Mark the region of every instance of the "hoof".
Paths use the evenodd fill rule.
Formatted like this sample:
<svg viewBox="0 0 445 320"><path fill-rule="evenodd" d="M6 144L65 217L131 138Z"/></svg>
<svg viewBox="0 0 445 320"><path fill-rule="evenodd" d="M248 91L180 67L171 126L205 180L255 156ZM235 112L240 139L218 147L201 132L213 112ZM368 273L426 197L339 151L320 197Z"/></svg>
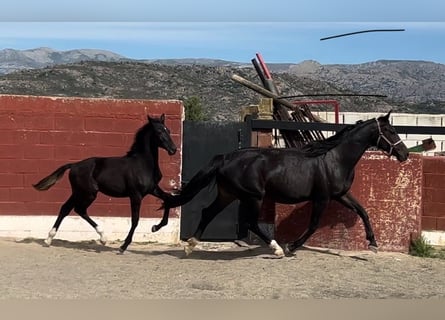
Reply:
<svg viewBox="0 0 445 320"><path fill-rule="evenodd" d="M158 225L153 225L151 229L152 232L154 233L158 231L160 229L156 226Z"/></svg>
<svg viewBox="0 0 445 320"><path fill-rule="evenodd" d="M188 256L193 252L193 247L189 246L185 246L184 249L184 251L187 257Z"/></svg>
<svg viewBox="0 0 445 320"><path fill-rule="evenodd" d="M286 244L284 248L284 251L287 256L295 256L296 254L296 249L291 246L290 244Z"/></svg>
<svg viewBox="0 0 445 320"><path fill-rule="evenodd" d="M280 257L284 257L284 253L283 249L278 245L278 243L274 240L273 239L269 245L270 248L273 249L273 252L275 256Z"/></svg>
<svg viewBox="0 0 445 320"><path fill-rule="evenodd" d="M105 245L107 240L105 234L104 236L104 231L100 226L96 226L95 231L96 229L97 234L101 237L100 238L99 240L102 245Z"/></svg>
<svg viewBox="0 0 445 320"><path fill-rule="evenodd" d="M51 245L52 239L45 239L43 243L43 246L46 247L50 247Z"/></svg>
<svg viewBox="0 0 445 320"><path fill-rule="evenodd" d="M49 231L48 236L44 241L44 246L46 247L50 247L53 239L55 236L57 232L56 228L53 228Z"/></svg>
<svg viewBox="0 0 445 320"><path fill-rule="evenodd" d="M125 252L125 248L124 250L121 246L118 251L118 254L124 254Z"/></svg>
<svg viewBox="0 0 445 320"><path fill-rule="evenodd" d="M377 253L378 251L378 247L374 245L369 245L368 248L370 250L374 253Z"/></svg>
<svg viewBox="0 0 445 320"><path fill-rule="evenodd" d="M242 247L244 247L250 249L250 245L245 242L246 241L238 240L234 240L234 242L237 246Z"/></svg>
<svg viewBox="0 0 445 320"><path fill-rule="evenodd" d="M193 251L194 247L198 244L198 240L196 238L192 237L187 240L187 244L184 248L186 255L187 256Z"/></svg>
<svg viewBox="0 0 445 320"><path fill-rule="evenodd" d="M274 255L280 258L284 257L285 255L284 251L280 248L280 249L274 251Z"/></svg>
<svg viewBox="0 0 445 320"><path fill-rule="evenodd" d="M105 245L107 241L107 239L105 235L104 236L103 232L98 232L100 237L99 240L102 245Z"/></svg>

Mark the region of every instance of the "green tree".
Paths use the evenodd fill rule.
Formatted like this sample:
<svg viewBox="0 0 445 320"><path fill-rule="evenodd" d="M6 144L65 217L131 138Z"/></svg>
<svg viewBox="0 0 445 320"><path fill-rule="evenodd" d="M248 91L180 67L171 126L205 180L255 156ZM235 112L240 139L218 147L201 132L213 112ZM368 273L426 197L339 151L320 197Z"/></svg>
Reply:
<svg viewBox="0 0 445 320"><path fill-rule="evenodd" d="M187 120L196 121L200 121L207 120L204 114L200 98L196 96L192 96L184 100L185 115L185 119Z"/></svg>

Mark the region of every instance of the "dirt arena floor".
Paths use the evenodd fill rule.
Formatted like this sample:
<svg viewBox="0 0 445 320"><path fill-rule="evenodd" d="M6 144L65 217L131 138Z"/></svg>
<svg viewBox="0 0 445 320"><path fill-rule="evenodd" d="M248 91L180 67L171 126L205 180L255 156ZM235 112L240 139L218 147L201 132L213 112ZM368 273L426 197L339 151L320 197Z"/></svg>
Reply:
<svg viewBox="0 0 445 320"><path fill-rule="evenodd" d="M298 250L295 256L278 259L273 256L269 248L260 246L240 247L233 243L201 243L190 256L185 257L182 246L171 246L156 244L131 244L128 251L122 255L117 252L120 243L109 243L105 247L95 242L71 242L54 239L52 248L43 247L43 240L33 239L20 240L0 238L0 294L2 299L95 299L257 299L326 298L445 298L445 260L415 257L398 253L351 252L313 248L305 248Z"/></svg>

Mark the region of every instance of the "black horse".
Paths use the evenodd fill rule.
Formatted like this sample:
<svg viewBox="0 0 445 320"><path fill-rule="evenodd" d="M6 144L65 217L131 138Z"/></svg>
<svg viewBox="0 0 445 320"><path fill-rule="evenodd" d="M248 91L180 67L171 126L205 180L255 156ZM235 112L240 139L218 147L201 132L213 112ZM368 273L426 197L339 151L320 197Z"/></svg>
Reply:
<svg viewBox="0 0 445 320"><path fill-rule="evenodd" d="M33 186L38 190L47 190L59 180L67 169L71 169L69 175L72 193L68 199L62 206L54 225L45 241L46 245L50 245L63 219L69 214L72 209L90 224L100 236L100 240L104 245L106 241L102 229L87 215L87 209L95 199L99 191L109 196L116 197L129 197L131 205L131 228L124 242L120 248L120 252L124 252L130 244L139 220L139 214L141 201L147 194L151 194L164 200L169 194L165 193L158 185L162 177L158 162L159 152L158 148L164 148L170 156L176 153L176 147L170 136L170 131L165 125L165 114L158 118L147 116L148 122L136 132L133 144L125 156L119 157L93 157L74 163L65 164Z"/></svg>
<svg viewBox="0 0 445 320"><path fill-rule="evenodd" d="M347 126L335 135L325 140L315 141L301 148L274 149L270 148L250 148L237 150L227 154L215 156L208 165L199 171L177 195L173 195L164 200L164 216L160 224L153 226L152 230L157 231L168 222L168 209L182 205L188 202L204 187L215 181L218 193L216 198L208 207L203 209L199 226L185 248L187 254L191 253L205 229L215 216L236 199L240 199L240 206L248 210L240 210L240 220L245 221L247 228L256 234L272 248L276 256L284 256L283 249L272 239L262 232L258 225L258 219L262 202L265 196L278 203L293 204L311 200L313 204L309 227L297 240L287 245L287 249L292 252L302 245L316 230L321 215L331 199L338 201L358 214L363 221L370 250L377 251L377 245L367 212L348 192L354 179L354 168L365 151L373 146L386 152L389 156L393 155L401 162L407 160L409 152L389 122L390 111L387 115Z"/></svg>

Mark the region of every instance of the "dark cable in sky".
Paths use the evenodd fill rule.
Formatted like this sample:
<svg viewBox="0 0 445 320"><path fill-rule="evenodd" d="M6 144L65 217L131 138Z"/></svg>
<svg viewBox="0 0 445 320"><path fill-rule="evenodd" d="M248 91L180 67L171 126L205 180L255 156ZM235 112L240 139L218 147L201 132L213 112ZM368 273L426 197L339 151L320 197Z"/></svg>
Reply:
<svg viewBox="0 0 445 320"><path fill-rule="evenodd" d="M337 35L321 38L320 41L336 38L346 36L358 34L362 33L377 32L394 32L405 31L405 29L373 29L369 30L366 30L348 33Z"/></svg>

